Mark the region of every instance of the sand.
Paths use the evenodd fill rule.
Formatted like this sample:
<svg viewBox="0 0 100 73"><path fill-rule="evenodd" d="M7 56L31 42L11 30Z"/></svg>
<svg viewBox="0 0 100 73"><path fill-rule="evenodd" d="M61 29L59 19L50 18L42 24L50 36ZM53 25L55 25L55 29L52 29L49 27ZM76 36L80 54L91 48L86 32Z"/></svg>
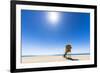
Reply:
<svg viewBox="0 0 100 73"><path fill-rule="evenodd" d="M22 63L39 63L43 62L41 63L46 62L57 62L66 61L68 59L66 59L62 56L52 56L44 55L46 56L41 55L43 56L26 56L22 57ZM90 58L90 56L88 55L72 55L71 57L74 59L78 59L78 61L85 60L89 60Z"/></svg>

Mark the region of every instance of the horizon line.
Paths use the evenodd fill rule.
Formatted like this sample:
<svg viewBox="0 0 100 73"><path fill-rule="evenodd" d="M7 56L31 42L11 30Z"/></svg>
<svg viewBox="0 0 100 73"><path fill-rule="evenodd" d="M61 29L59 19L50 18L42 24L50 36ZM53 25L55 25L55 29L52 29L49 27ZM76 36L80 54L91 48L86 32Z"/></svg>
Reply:
<svg viewBox="0 0 100 73"><path fill-rule="evenodd" d="M23 55L20 57L25 57L38 56L63 56L65 54L53 54L51 55ZM73 53L71 54L67 54L70 55L90 55L90 53Z"/></svg>

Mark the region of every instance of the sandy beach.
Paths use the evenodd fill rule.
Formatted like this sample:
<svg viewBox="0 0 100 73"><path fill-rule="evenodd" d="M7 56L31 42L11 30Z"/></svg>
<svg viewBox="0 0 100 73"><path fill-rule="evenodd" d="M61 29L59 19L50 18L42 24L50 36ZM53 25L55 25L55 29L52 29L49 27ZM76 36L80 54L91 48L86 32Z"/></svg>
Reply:
<svg viewBox="0 0 100 73"><path fill-rule="evenodd" d="M41 63L46 62L58 62L65 61L68 60L63 57L64 56L59 56L53 55L55 56L51 55L52 56L45 55L41 55L43 56L23 56L22 59L22 63L39 63L43 62ZM90 58L90 56L88 55L72 55L71 57L74 59L78 59L78 61L85 60L89 60Z"/></svg>

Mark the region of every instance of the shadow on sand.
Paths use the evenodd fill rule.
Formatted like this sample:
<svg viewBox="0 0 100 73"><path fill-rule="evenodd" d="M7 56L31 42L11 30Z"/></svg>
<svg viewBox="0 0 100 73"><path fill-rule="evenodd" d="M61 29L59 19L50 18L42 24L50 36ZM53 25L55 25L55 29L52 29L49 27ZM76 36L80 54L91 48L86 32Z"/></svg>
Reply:
<svg viewBox="0 0 100 73"><path fill-rule="evenodd" d="M75 59L67 57L63 57L66 58L68 60L75 61L79 61L79 59Z"/></svg>

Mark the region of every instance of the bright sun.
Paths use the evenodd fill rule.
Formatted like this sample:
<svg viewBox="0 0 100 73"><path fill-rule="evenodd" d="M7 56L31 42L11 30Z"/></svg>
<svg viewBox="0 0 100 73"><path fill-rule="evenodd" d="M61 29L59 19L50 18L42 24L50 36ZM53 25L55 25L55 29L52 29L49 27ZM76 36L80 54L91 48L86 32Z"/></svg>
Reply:
<svg viewBox="0 0 100 73"><path fill-rule="evenodd" d="M55 26L59 24L57 24L59 20L59 13L57 12L48 12L48 20L52 26Z"/></svg>

